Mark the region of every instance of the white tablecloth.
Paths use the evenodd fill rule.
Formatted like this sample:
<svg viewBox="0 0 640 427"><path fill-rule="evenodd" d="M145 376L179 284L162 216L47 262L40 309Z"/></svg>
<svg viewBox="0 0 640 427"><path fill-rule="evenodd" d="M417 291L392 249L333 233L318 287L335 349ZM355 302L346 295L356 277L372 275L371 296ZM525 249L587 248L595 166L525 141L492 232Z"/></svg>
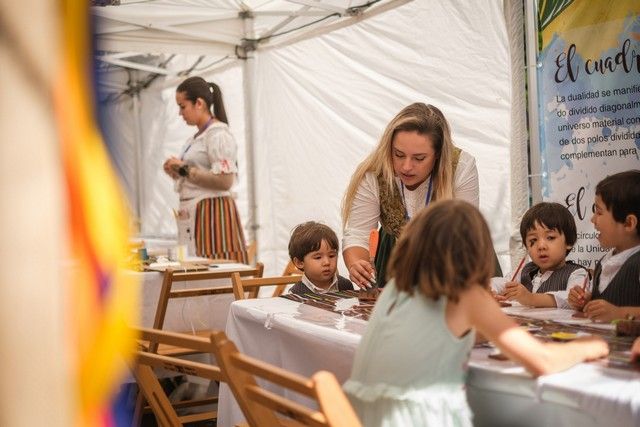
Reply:
<svg viewBox="0 0 640 427"><path fill-rule="evenodd" d="M217 295L170 299L168 306L163 328L165 330L186 332L195 330L210 329L220 329L224 330L230 305L234 300L233 294ZM140 314L140 326L149 328L153 327L154 319L162 284L164 272L132 272L127 273L135 276L141 281ZM217 279L215 280L205 280L189 283L189 288L201 288L219 286L230 284L230 279ZM218 272L248 270L251 266L235 263L218 264L211 270ZM174 282L172 290L187 289L186 283Z"/></svg>
<svg viewBox="0 0 640 427"><path fill-rule="evenodd" d="M640 426L640 373L607 368L601 363L580 364L565 372L533 379L519 366L512 362L502 362L486 358L490 349L474 349L470 362L468 385L468 398L475 415L475 425L562 426ZM366 322L298 303L282 298L267 298L233 302L227 322L226 333L242 352L270 363L307 376L321 369L333 372L341 383L349 377L355 350L366 327ZM218 426L232 426L244 419L227 386L222 385L218 410ZM536 309L526 312L527 316L551 319L570 319L571 311L561 310ZM524 308L512 307L511 312L524 314Z"/></svg>

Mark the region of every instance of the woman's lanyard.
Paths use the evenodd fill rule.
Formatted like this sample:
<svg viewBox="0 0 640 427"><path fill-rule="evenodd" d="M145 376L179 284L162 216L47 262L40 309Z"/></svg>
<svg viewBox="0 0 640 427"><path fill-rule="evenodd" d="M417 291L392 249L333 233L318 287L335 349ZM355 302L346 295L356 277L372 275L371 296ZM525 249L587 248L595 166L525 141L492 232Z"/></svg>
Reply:
<svg viewBox="0 0 640 427"><path fill-rule="evenodd" d="M405 220L410 220L410 217L408 213L408 208L405 197L404 189L404 185L401 181L401 193L403 202L405 209ZM432 190L432 180L430 176L429 178L429 182L425 200L425 206L427 206L430 202Z"/></svg>
<svg viewBox="0 0 640 427"><path fill-rule="evenodd" d="M213 121L214 119L212 116L205 125L203 129L197 133L194 137L194 139L184 150L180 157L180 160L183 161L185 156L195 142L195 139L205 131Z"/></svg>
<svg viewBox="0 0 640 427"><path fill-rule="evenodd" d="M180 160L183 161L185 156L195 142L195 140L194 140L186 147L180 157Z"/></svg>

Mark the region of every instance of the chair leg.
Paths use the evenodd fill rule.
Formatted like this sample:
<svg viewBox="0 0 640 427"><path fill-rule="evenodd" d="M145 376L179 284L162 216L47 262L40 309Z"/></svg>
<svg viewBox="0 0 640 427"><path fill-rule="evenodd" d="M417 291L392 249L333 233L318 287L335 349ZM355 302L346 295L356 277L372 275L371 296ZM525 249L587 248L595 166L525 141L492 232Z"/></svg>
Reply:
<svg viewBox="0 0 640 427"><path fill-rule="evenodd" d="M145 405L145 401L144 396L141 390L139 388L137 396L135 408L133 413L131 427L138 427L141 425L143 409Z"/></svg>

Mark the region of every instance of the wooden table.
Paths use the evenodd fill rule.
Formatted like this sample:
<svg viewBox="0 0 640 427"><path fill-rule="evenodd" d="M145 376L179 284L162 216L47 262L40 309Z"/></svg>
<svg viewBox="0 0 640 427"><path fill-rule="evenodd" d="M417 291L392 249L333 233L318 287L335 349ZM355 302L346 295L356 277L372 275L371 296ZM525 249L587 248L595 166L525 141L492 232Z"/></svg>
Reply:
<svg viewBox="0 0 640 427"><path fill-rule="evenodd" d="M563 372L534 379L518 365L509 361L498 361L486 357L492 350L488 348L479 348L472 351L467 385L469 402L474 412L476 425L505 425L534 426L538 425L571 426L575 425L586 426L608 425L615 426L640 426L640 373L607 366L606 362L583 363ZM265 298L232 302L226 329L227 334L244 353L306 376L323 369L333 372L340 382L344 382L349 376L355 351L368 322L282 298ZM244 419L227 387L222 386L220 396L218 426L230 426ZM533 319L570 319L572 312L566 310L528 309L513 307L505 311L519 316L526 312ZM610 331L611 327L601 327L603 333Z"/></svg>

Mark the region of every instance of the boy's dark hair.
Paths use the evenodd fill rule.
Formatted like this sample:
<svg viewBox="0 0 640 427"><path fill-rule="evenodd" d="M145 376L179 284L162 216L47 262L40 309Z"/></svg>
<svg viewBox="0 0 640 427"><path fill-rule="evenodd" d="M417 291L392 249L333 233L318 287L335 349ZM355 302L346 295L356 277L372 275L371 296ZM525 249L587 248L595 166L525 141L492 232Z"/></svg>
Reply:
<svg viewBox="0 0 640 427"><path fill-rule="evenodd" d="M636 231L640 237L640 170L630 170L608 176L597 184L595 194L600 197L608 210L612 212L613 218L620 223L624 223L628 215L635 215L638 220Z"/></svg>
<svg viewBox="0 0 640 427"><path fill-rule="evenodd" d="M338 250L339 246L337 235L331 228L323 224L314 221L310 221L297 225L294 229L291 235L288 247L289 255L292 260L295 258L302 261L307 254L319 250L322 241L325 240L331 249Z"/></svg>
<svg viewBox="0 0 640 427"><path fill-rule="evenodd" d="M388 266L388 276L394 278L398 290L412 294L417 289L428 298L436 300L441 296L445 296L453 301L458 301L461 293L472 286L479 285L488 290L490 279L494 271L494 251L489 229L481 213L472 205L466 201L449 199L430 203L428 208L420 210L406 226L393 250Z"/></svg>
<svg viewBox="0 0 640 427"><path fill-rule="evenodd" d="M573 247L577 239L577 232L574 217L566 207L558 203L552 202L541 202L531 207L524 215L520 224L520 232L523 243L526 247L526 236L529 231L535 228L536 223L552 230L555 230L564 235L565 241L569 246ZM566 253L570 253L570 248Z"/></svg>

